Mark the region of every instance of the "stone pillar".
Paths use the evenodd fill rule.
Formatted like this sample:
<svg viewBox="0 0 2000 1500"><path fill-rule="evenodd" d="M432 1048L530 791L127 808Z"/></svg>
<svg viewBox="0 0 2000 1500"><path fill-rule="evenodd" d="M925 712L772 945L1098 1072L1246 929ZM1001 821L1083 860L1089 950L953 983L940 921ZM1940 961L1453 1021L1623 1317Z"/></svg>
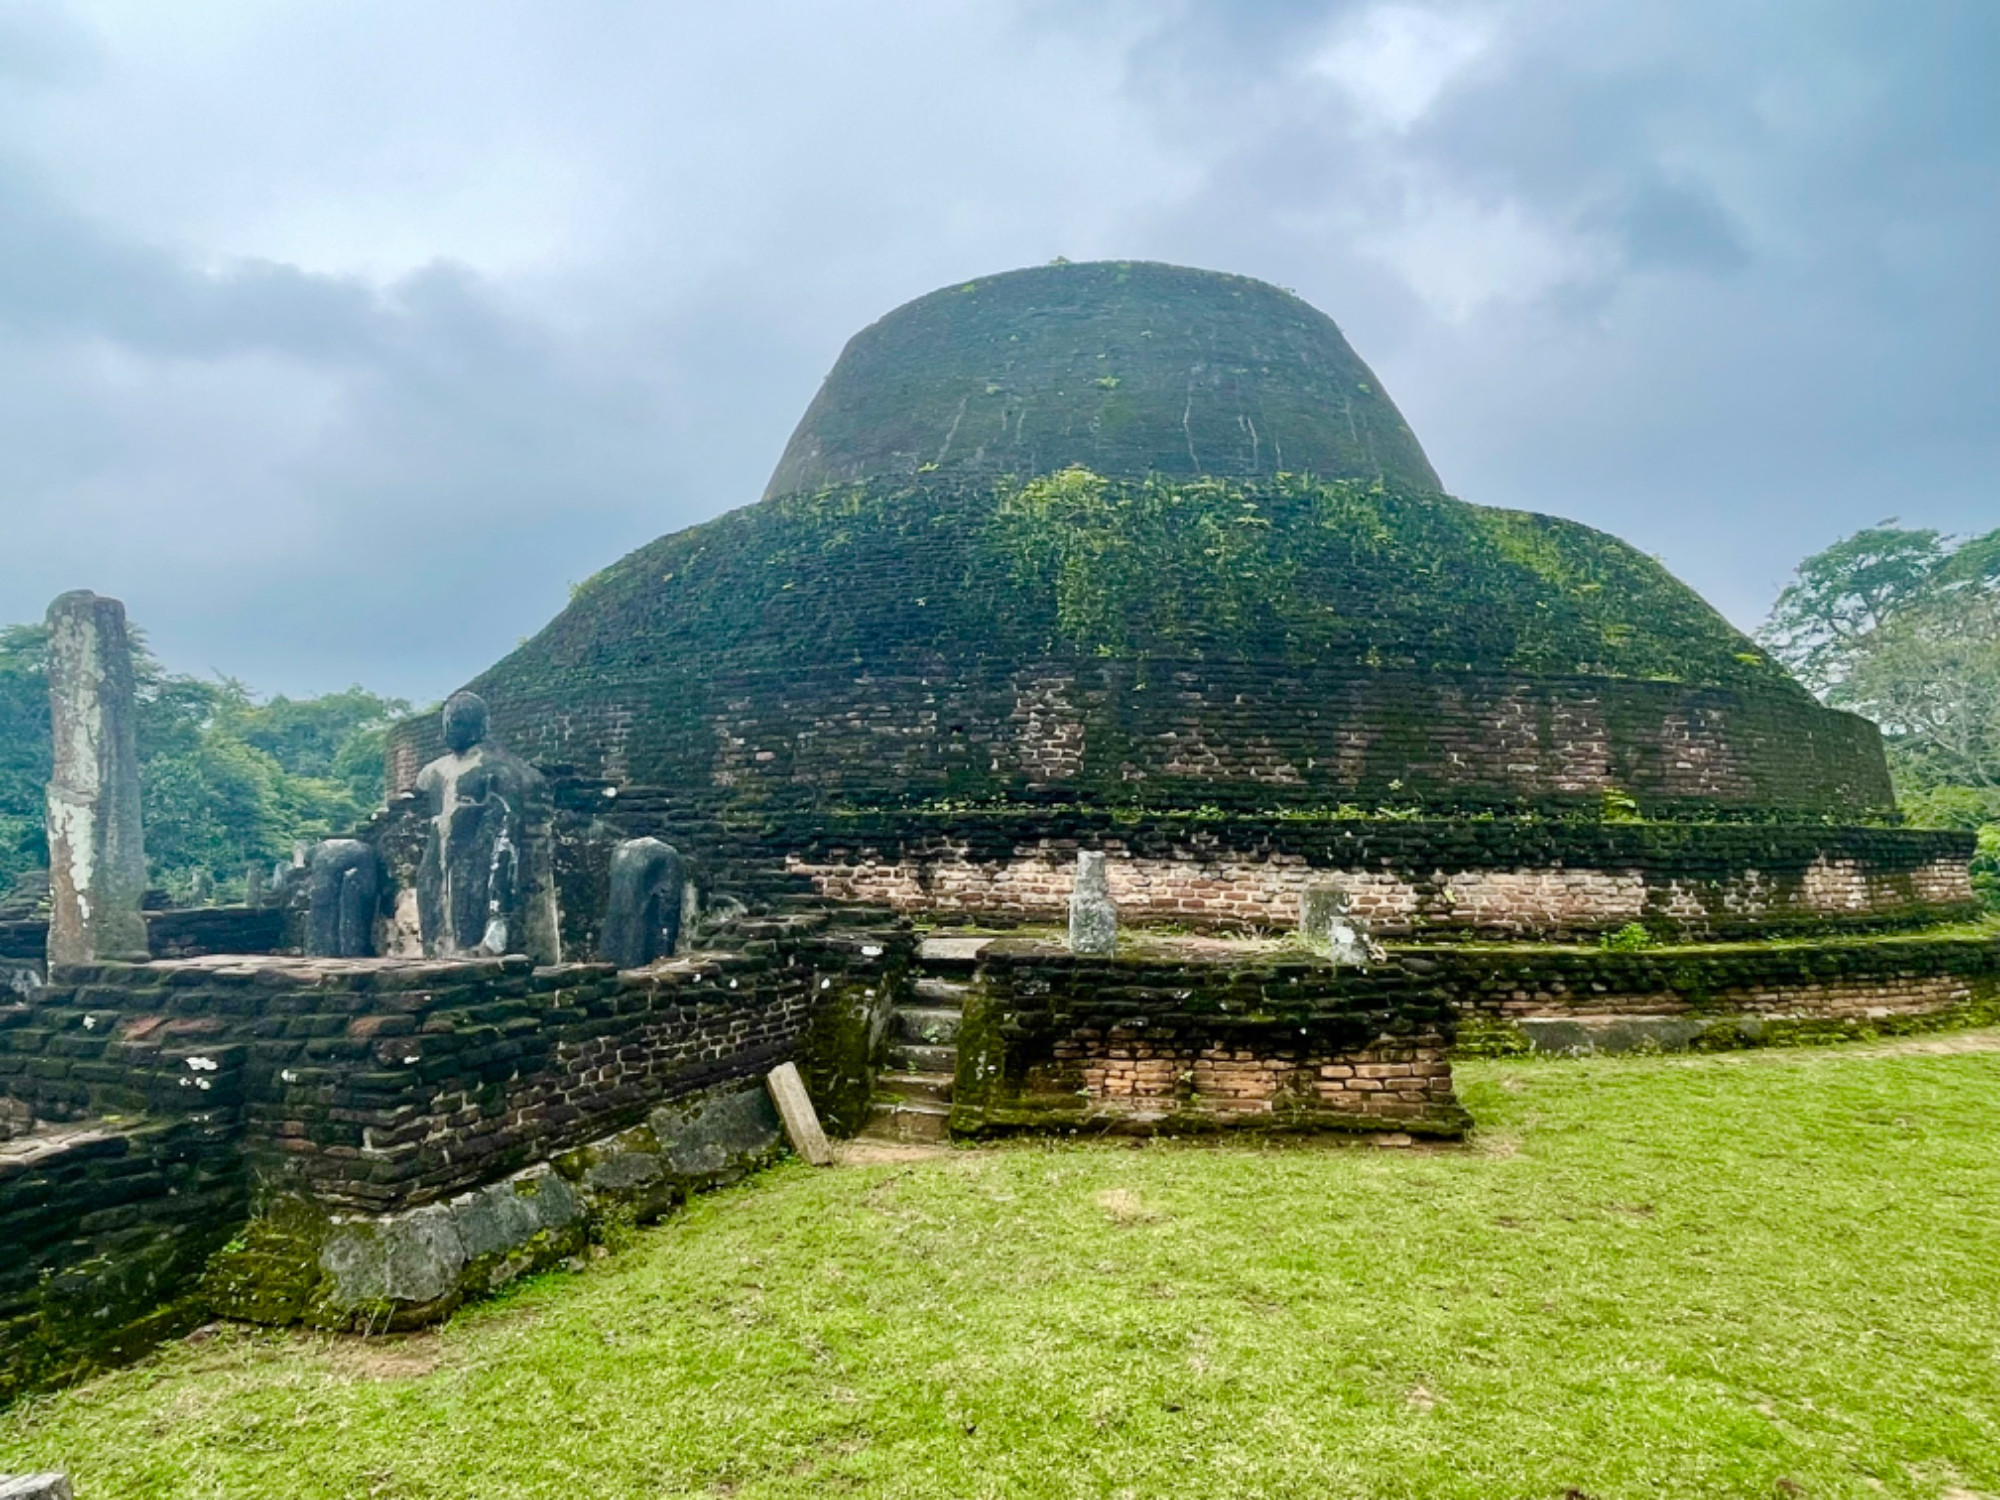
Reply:
<svg viewBox="0 0 2000 1500"><path fill-rule="evenodd" d="M1069 949L1078 954L1109 955L1116 949L1117 912L1109 893L1104 853L1087 851L1079 853L1076 880L1069 908Z"/></svg>
<svg viewBox="0 0 2000 1500"><path fill-rule="evenodd" d="M148 958L147 932L141 909L147 874L142 838L140 783L136 750L134 680L124 607L119 601L79 590L59 597L49 608L48 678L51 696L54 775L48 787L47 820L52 896L47 955L51 965Z"/></svg>

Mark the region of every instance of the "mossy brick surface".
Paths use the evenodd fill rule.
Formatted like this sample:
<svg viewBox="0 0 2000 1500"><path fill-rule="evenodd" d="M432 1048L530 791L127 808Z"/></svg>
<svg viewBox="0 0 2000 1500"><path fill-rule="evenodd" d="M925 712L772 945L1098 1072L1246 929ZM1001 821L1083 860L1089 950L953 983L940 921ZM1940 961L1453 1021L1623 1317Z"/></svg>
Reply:
<svg viewBox="0 0 2000 1500"><path fill-rule="evenodd" d="M1057 944L1027 939L997 939L982 950L960 1031L950 1128L965 1137L1035 1130L1198 1132L1220 1129L1382 1131L1449 1136L1463 1133L1470 1119L1451 1092L1447 1052L1457 1023L1448 992L1435 978L1391 961L1365 970L1341 969L1302 951L1133 938L1107 958L1071 954Z"/></svg>
<svg viewBox="0 0 2000 1500"><path fill-rule="evenodd" d="M1471 945L1397 949L1399 961L1445 984L1461 1014L1495 1017L1645 1010L1727 1013L1757 1009L1798 1010L1819 994L1855 995L1863 1006L1871 992L1885 1004L1903 991L1953 998L1937 1007L1944 1022L1967 1007L1989 1006L2000 997L2000 931L1975 927L1870 936L1831 936L1799 941L1741 941L1620 951L1593 946L1541 945Z"/></svg>
<svg viewBox="0 0 2000 1500"><path fill-rule="evenodd" d="M742 936L757 951L696 954L627 974L600 963L537 968L516 959L462 964L254 957L94 968L72 989L65 971L32 1008L41 1025L0 1027L0 1082L47 1120L76 1119L129 1108L229 1123L261 1192L291 1192L332 1207L390 1211L432 1202L634 1123L670 1098L748 1078L798 1055L819 1082L839 1125L857 1125L871 1075L874 1010L890 1004L907 966L907 933L828 931L824 916L749 923ZM248 1000L225 1011L209 1003L219 994Z"/></svg>
<svg viewBox="0 0 2000 1500"><path fill-rule="evenodd" d="M766 497L933 468L1033 475L1079 465L1107 474L1254 477L1286 472L1393 481L1416 490L1439 490L1438 478L1393 402L1328 317L1290 293L1249 278L1146 262L1051 265L985 277L936 291L896 309L850 340L793 434L767 486Z"/></svg>
<svg viewBox="0 0 2000 1500"><path fill-rule="evenodd" d="M1412 801L1447 811L1630 797L1650 812L1726 808L1827 818L1883 810L1891 799L1878 736L1865 721L1828 711L1659 564L1616 539L1566 520L1470 505L1443 495L1406 426L1330 324L1286 294L1240 279L1154 266L1054 267L935 293L859 337L815 404L763 502L645 546L584 583L562 616L473 684L491 703L496 736L540 764L671 799L679 817L939 801L1251 808ZM399 786L436 750L433 727L412 723L396 732L391 760Z"/></svg>
<svg viewBox="0 0 2000 1500"><path fill-rule="evenodd" d="M0 1289L0 1405L18 1395L135 1358L161 1339L186 1330L205 1316L197 1285L207 1256L243 1223L248 1211L247 1181L231 1123L182 1118L49 1126L0 1147Z"/></svg>

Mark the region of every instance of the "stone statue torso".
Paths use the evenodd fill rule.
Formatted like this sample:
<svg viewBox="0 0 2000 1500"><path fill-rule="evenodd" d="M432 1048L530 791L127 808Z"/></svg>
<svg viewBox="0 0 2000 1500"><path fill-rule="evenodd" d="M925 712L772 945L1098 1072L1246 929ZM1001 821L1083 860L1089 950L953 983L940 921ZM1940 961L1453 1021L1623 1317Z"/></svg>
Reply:
<svg viewBox="0 0 2000 1500"><path fill-rule="evenodd" d="M542 777L524 761L499 747L480 742L461 752L450 752L427 764L418 776L417 789L426 800L430 824L418 880L419 917L425 952L436 956L519 951L522 941L522 910L530 799L540 791Z"/></svg>

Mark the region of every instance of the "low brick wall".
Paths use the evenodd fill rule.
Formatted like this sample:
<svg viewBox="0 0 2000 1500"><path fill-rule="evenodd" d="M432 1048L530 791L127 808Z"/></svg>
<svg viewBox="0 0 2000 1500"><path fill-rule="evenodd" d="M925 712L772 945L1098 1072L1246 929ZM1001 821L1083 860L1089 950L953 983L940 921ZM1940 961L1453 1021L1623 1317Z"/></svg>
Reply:
<svg viewBox="0 0 2000 1500"><path fill-rule="evenodd" d="M209 1259L201 1292L215 1313L249 1321L380 1332L437 1322L463 1303L495 1292L521 1276L569 1261L613 1224L650 1223L696 1192L728 1183L775 1159L784 1146L779 1119L762 1079L740 1079L681 1096L650 1111L642 1123L439 1201L387 1213L329 1212L321 1203L296 1195L267 1198L245 1231Z"/></svg>
<svg viewBox="0 0 2000 1500"><path fill-rule="evenodd" d="M27 1389L54 1384L137 1356L162 1339L182 1333L207 1315L197 1285L207 1259L241 1224L247 1212L245 1180L228 1121L184 1116L122 1124L46 1125L0 1146L0 1396L0 1405Z"/></svg>
<svg viewBox="0 0 2000 1500"><path fill-rule="evenodd" d="M692 955L628 974L595 963L536 968L523 958L458 961L240 956L85 966L62 972L35 1004L0 1012L0 1087L30 1101L43 1120L152 1109L190 1094L243 1113L243 1148L265 1190L300 1191L320 1203L385 1211L430 1201L633 1123L660 1100L731 1079L756 1075L793 1056L818 1006L830 1005L867 977L893 982L897 939L826 933L806 921L773 923L741 952Z"/></svg>
<svg viewBox="0 0 2000 1500"><path fill-rule="evenodd" d="M1055 944L1003 939L984 948L966 1010L950 1126L958 1135L1063 1128L1153 1132L1223 1129L1396 1131L1447 1136L1462 1134L1469 1120L1453 1094L1448 1055L1454 1024L1448 995L1437 982L1388 963L1364 972L1334 967L1297 949L1188 940L1129 941L1115 958L1083 958Z"/></svg>
<svg viewBox="0 0 2000 1500"><path fill-rule="evenodd" d="M1474 1051L1575 1050L1605 1043L1726 1046L1765 1040L1799 1040L1889 1034L2000 1021L2000 936L1950 933L1889 938L1827 938L1811 943L1723 944L1615 953L1588 947L1451 948L1407 952L1403 961L1423 967L1449 986L1463 1019L1462 1042Z"/></svg>
<svg viewBox="0 0 2000 1500"><path fill-rule="evenodd" d="M576 1251L604 1214L654 1215L694 1188L735 1176L774 1152L780 1139L761 1076L793 1058L836 1104L828 1124L852 1130L871 1091L876 1020L907 984L910 939L898 930L831 930L820 916L742 925L740 951L694 954L636 972L589 964L536 968L523 958L455 962L244 955L74 966L0 1012L0 1247L0 1397L130 1354L214 1309L245 1317L307 1318L334 1326L400 1326L441 1316L460 1300Z"/></svg>
<svg viewBox="0 0 2000 1500"><path fill-rule="evenodd" d="M289 913L276 907L219 906L145 912L149 952L153 958L192 957L206 954L275 952L298 938L288 930ZM0 921L0 1003L11 997L28 998L45 985L47 977L46 955L48 922L43 918Z"/></svg>

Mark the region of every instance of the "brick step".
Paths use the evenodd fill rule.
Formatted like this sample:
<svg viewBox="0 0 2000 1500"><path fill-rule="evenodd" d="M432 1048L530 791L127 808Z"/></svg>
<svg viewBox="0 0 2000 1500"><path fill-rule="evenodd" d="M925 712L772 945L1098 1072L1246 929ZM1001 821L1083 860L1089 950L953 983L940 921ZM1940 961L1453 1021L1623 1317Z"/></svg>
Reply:
<svg viewBox="0 0 2000 1500"><path fill-rule="evenodd" d="M898 1042L890 1044L887 1053L890 1068L898 1072L941 1073L949 1075L955 1073L957 1058L956 1046Z"/></svg>
<svg viewBox="0 0 2000 1500"><path fill-rule="evenodd" d="M903 1100L894 1102L878 1101L860 1135L862 1139L908 1142L933 1142L947 1139L949 1107L935 1103Z"/></svg>
<svg viewBox="0 0 2000 1500"><path fill-rule="evenodd" d="M936 1006L962 1008L964 998L970 989L970 984L965 981L929 976L916 978L911 989L919 999Z"/></svg>
<svg viewBox="0 0 2000 1500"><path fill-rule="evenodd" d="M933 1007L898 1007L894 1012L896 1037L902 1041L922 1045L947 1045L956 1042L963 1016L958 1010Z"/></svg>
<svg viewBox="0 0 2000 1500"><path fill-rule="evenodd" d="M880 1094L902 1101L923 1101L948 1106L952 1096L953 1078L950 1073L910 1073L885 1071L877 1075L877 1089Z"/></svg>

